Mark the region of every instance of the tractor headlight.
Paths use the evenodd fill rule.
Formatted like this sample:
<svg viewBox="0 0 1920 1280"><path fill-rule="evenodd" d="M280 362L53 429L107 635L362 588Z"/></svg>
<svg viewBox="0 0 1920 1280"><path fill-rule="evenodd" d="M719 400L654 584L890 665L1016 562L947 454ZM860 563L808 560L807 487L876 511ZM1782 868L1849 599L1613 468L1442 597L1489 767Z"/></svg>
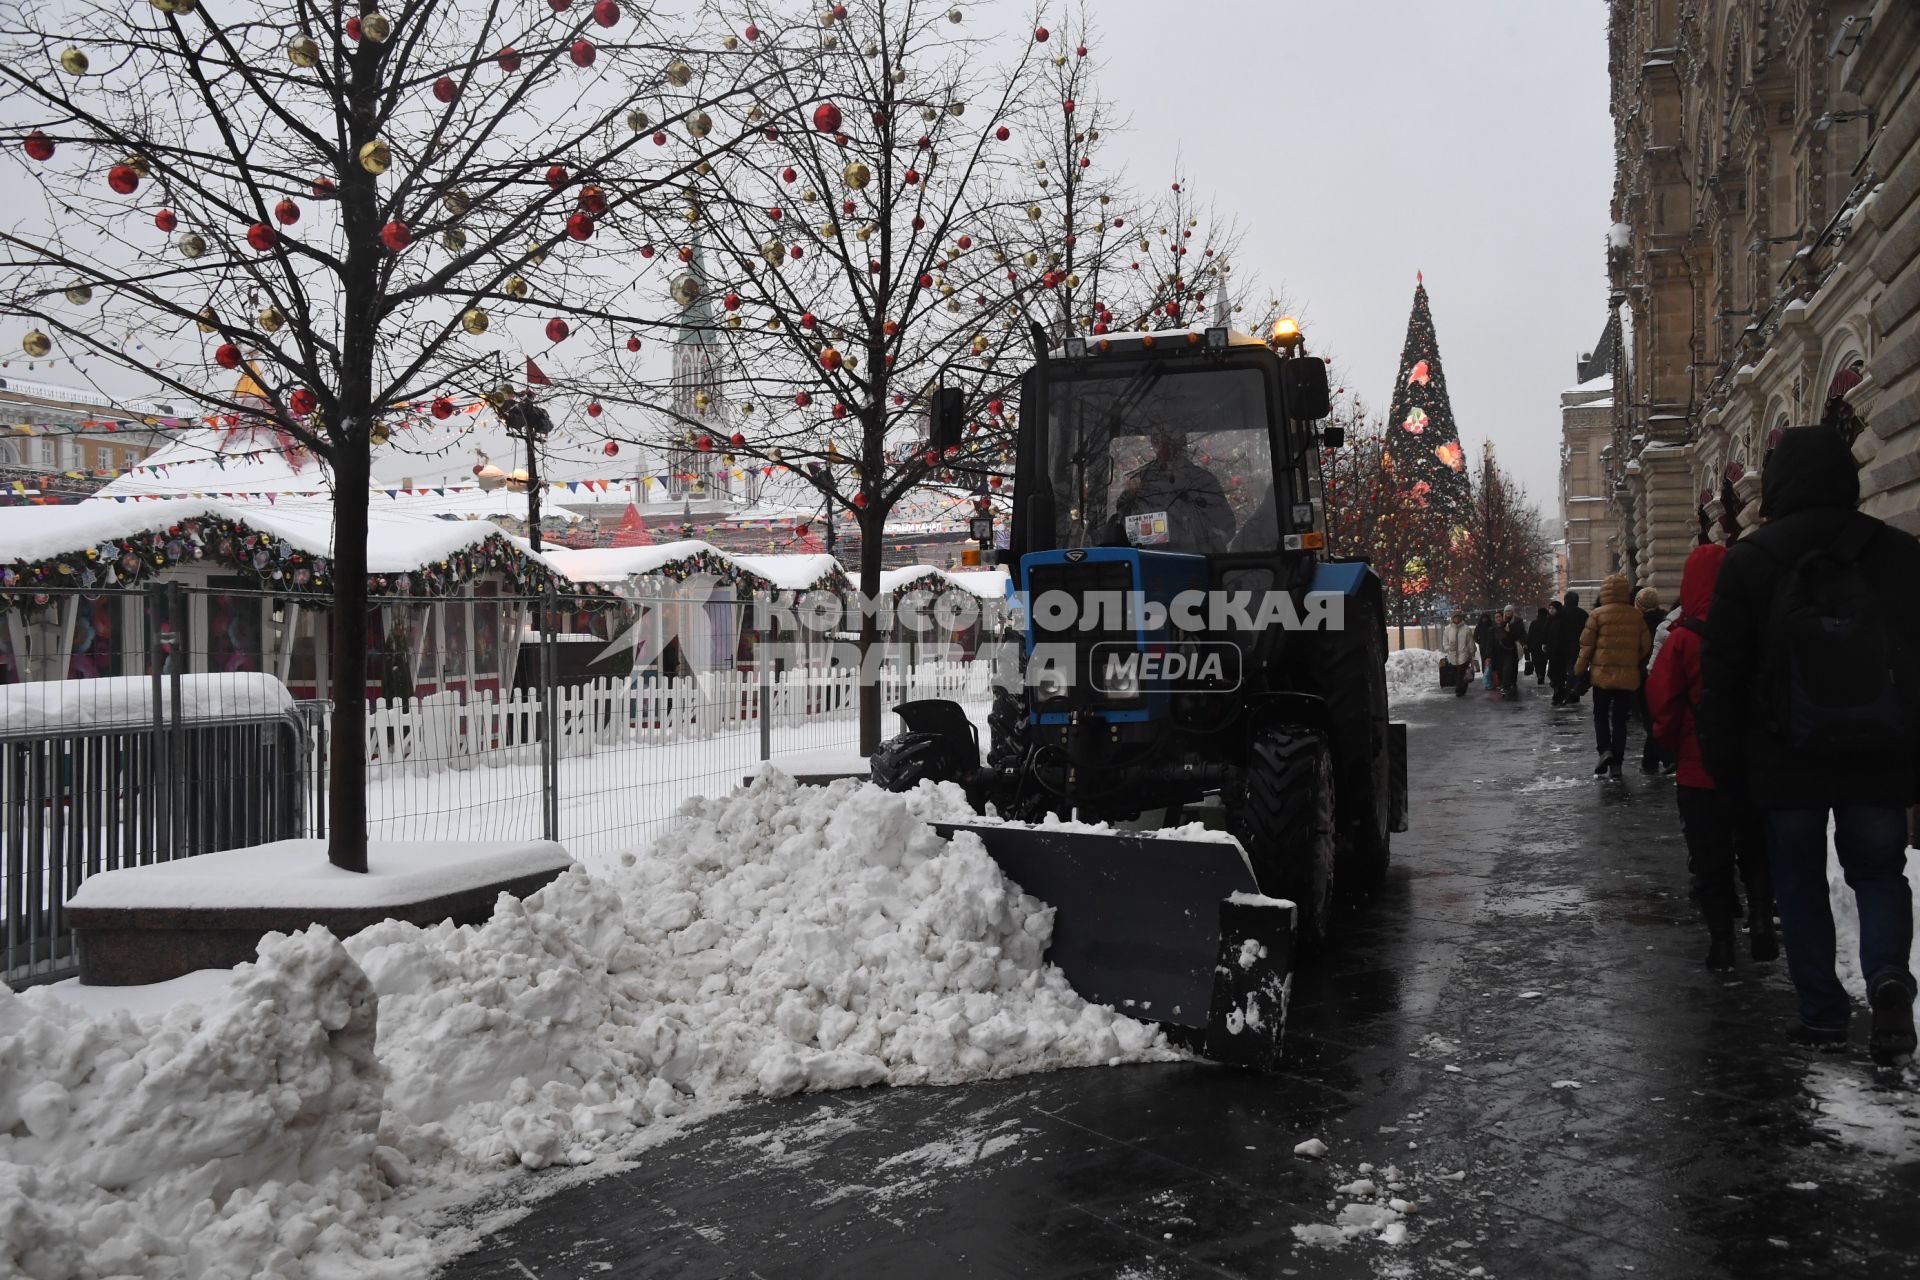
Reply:
<svg viewBox="0 0 1920 1280"><path fill-rule="evenodd" d="M1038 704L1046 704L1065 697L1068 685L1063 675L1056 670L1050 668L1038 672L1033 678L1032 684L1034 700Z"/></svg>

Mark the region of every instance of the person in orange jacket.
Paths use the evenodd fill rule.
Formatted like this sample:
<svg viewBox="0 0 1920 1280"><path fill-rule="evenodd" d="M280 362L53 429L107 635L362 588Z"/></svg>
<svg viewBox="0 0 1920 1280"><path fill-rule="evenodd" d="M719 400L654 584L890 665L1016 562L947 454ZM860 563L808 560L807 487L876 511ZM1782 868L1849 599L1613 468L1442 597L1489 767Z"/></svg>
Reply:
<svg viewBox="0 0 1920 1280"><path fill-rule="evenodd" d="M1621 779L1628 722L1637 703L1642 664L1651 652L1652 638L1642 614L1630 603L1627 579L1620 573L1603 580L1599 604L1588 617L1581 635L1579 654L1574 671L1575 679L1589 674L1594 696L1594 720L1599 756L1594 775Z"/></svg>

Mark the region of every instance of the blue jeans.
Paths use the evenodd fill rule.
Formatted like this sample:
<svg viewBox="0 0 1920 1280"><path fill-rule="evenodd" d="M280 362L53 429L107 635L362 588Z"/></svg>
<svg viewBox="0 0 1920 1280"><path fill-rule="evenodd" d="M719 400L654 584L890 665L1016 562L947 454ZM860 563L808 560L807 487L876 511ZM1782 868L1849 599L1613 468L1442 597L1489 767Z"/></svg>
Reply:
<svg viewBox="0 0 1920 1280"><path fill-rule="evenodd" d="M1826 877L1826 834L1828 809L1763 810L1762 817L1790 974L1799 995L1801 1018L1808 1027L1844 1030L1850 1018L1849 996L1835 974L1836 940ZM1914 980L1908 969L1912 935L1912 891L1905 876L1906 814L1902 808L1861 806L1833 808L1836 852L1847 883L1855 894L1860 922L1860 962L1869 989L1888 976L1899 977L1912 992Z"/></svg>

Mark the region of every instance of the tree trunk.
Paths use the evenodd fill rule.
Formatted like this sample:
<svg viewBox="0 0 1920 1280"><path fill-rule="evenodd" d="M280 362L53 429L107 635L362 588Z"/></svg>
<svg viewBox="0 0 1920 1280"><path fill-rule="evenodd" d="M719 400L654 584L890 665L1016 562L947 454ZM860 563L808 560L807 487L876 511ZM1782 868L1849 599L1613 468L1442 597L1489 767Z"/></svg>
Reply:
<svg viewBox="0 0 1920 1280"><path fill-rule="evenodd" d="M860 682L859 711L860 752L864 756L870 756L880 744L884 709L881 704L881 692L878 680L863 678L868 670L868 656L879 639L878 619L871 609L861 609L859 646L863 677ZM861 510L857 515L862 537L858 582L859 591L868 602L879 600L883 549L882 532L884 522Z"/></svg>
<svg viewBox="0 0 1920 1280"><path fill-rule="evenodd" d="M331 769L329 783L328 861L344 870L367 871L366 764L366 684L368 597L367 553L370 461L366 449L339 448L334 467L334 524L333 557Z"/></svg>

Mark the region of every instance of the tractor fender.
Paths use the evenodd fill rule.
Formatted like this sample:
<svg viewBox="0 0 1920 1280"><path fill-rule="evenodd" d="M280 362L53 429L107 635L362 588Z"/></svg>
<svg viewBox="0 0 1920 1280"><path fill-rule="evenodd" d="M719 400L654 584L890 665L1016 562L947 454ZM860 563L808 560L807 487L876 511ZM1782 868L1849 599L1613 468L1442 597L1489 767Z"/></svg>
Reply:
<svg viewBox="0 0 1920 1280"><path fill-rule="evenodd" d="M1332 731L1326 700L1315 694L1290 691L1272 691L1247 696L1248 724L1255 726L1270 724L1289 724L1312 730L1325 735Z"/></svg>

